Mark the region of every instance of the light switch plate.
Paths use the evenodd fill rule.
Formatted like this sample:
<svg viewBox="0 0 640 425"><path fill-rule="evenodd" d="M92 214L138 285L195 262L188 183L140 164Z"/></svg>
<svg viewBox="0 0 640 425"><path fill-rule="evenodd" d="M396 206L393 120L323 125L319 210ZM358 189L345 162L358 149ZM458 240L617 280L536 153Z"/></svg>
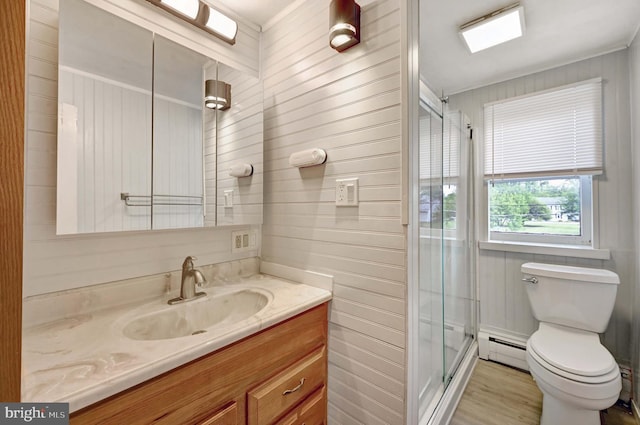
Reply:
<svg viewBox="0 0 640 425"><path fill-rule="evenodd" d="M337 206L358 206L359 202L359 183L358 178L351 178L347 179L336 179L336 195L335 201Z"/></svg>
<svg viewBox="0 0 640 425"><path fill-rule="evenodd" d="M224 207L227 208L232 208L233 206L233 195L234 191L235 190L231 189L229 190L225 190L224 193Z"/></svg>

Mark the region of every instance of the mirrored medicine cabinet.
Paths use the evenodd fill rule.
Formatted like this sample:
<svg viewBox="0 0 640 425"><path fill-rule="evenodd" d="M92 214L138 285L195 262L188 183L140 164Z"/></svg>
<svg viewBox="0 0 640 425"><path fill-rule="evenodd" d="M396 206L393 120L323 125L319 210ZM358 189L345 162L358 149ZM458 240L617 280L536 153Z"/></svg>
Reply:
<svg viewBox="0 0 640 425"><path fill-rule="evenodd" d="M60 0L59 18L58 143L57 170L57 234L76 234L262 223L263 105L262 83L259 79L192 50L81 0ZM228 170L236 164L253 165L253 175L245 177L231 177ZM205 96L211 105L205 108Z"/></svg>

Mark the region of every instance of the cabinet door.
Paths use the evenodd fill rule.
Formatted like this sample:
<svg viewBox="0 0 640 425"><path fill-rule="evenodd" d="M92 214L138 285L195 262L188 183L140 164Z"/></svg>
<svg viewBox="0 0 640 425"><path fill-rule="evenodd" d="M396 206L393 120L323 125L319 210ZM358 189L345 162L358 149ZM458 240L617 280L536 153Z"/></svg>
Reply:
<svg viewBox="0 0 640 425"><path fill-rule="evenodd" d="M322 346L304 358L273 377L249 392L247 400L248 404L248 425L265 425L270 424L276 419L290 410L324 384L326 367L326 348Z"/></svg>
<svg viewBox="0 0 640 425"><path fill-rule="evenodd" d="M298 406L289 414L275 424L276 425L324 425L326 422L326 387L323 386L310 396Z"/></svg>
<svg viewBox="0 0 640 425"><path fill-rule="evenodd" d="M197 422L197 425L237 425L237 404L235 402L218 411L211 416L201 421Z"/></svg>

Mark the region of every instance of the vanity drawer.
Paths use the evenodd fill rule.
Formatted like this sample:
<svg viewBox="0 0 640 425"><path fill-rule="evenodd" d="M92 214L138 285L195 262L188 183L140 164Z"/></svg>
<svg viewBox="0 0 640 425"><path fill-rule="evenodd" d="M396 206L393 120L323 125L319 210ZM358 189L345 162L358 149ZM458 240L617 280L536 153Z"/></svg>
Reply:
<svg viewBox="0 0 640 425"><path fill-rule="evenodd" d="M322 346L310 354L252 390L248 392L247 402L248 406L248 425L267 425L292 408L324 384L324 380L326 368L326 348Z"/></svg>
<svg viewBox="0 0 640 425"><path fill-rule="evenodd" d="M298 406L288 415L276 423L276 425L324 425L326 416L326 387L323 386L310 396Z"/></svg>
<svg viewBox="0 0 640 425"><path fill-rule="evenodd" d="M197 425L237 425L238 423L237 416L238 418L238 412L237 403L233 402L233 403L229 405L207 418L198 422Z"/></svg>

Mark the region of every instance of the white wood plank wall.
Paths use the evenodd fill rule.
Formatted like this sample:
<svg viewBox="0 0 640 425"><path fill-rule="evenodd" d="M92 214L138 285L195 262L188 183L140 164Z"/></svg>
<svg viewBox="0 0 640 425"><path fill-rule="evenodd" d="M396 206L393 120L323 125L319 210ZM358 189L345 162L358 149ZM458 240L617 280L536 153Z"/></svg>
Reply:
<svg viewBox="0 0 640 425"><path fill-rule="evenodd" d="M207 264L254 256L258 254L258 249L240 254L231 254L231 231L235 227L145 232L113 233L60 237L55 235L56 193L56 138L58 54L57 49L58 19L58 2L54 0L31 0L29 7L28 60L27 69L27 133L24 262L24 296L50 292L178 269L186 255L198 255L197 264ZM245 56L259 57L257 52L241 52Z"/></svg>
<svg viewBox="0 0 640 425"><path fill-rule="evenodd" d="M630 123L629 70L627 49L515 79L450 96L450 108L460 109L470 117L474 128L475 145L478 150L481 146L483 104L489 102L555 87L595 77L603 77L604 136L605 144L605 174L594 179L597 192L596 208L599 212L596 227L599 232L599 247L611 250L611 261L588 260L565 257L522 254L480 250L479 255L480 327L492 328L521 337L528 337L538 326L532 315L524 287L521 283L520 267L524 262L531 261L604 268L615 271L621 278L614 312L608 328L602 339L604 344L621 363L628 364L630 357L631 312L635 270L634 234L631 230L633 224L631 180L632 176ZM482 198L482 177L476 176L476 196L479 214L476 218L479 227L486 221L486 205ZM476 167L482 173L482 165L480 161Z"/></svg>
<svg viewBox="0 0 640 425"><path fill-rule="evenodd" d="M401 221L401 74L400 3L396 0L381 0L362 7L362 43L340 54L328 46L329 1L308 0L263 33L263 69L265 97L265 198L262 254L265 260L334 275L334 297L331 304L329 334L329 424L404 424L406 310L406 236ZM335 179L359 177L359 207L339 208L335 207ZM289 167L288 158L291 153L313 147L324 148L329 156L325 165L304 169Z"/></svg>
<svg viewBox="0 0 640 425"><path fill-rule="evenodd" d="M632 134L632 162L633 178L632 182L633 194L634 227L635 255L635 276L633 288L633 317L631 345L631 365L634 371L634 394L640 394L640 280L640 263L639 259L640 247L640 34L636 36L629 49L630 76L631 86L631 112ZM638 396L634 396L637 404Z"/></svg>
<svg viewBox="0 0 640 425"><path fill-rule="evenodd" d="M154 103L153 195L170 195L171 197L160 196L156 198L160 205L153 205L153 220L152 224L154 229L170 229L203 226L203 205L162 205L162 203L190 203L197 204L202 201L196 198L203 195L203 105L192 105L156 96ZM180 198L180 196L186 196L194 198Z"/></svg>
<svg viewBox="0 0 640 425"><path fill-rule="evenodd" d="M78 233L150 229L151 224L150 207L127 207L120 198L120 192L128 192L134 195L150 196L151 186L151 93L101 78L94 78L88 74L60 68L58 76L69 89L60 94L60 102L77 110L77 130L69 143L71 149L77 149L77 157L82 159L82 166L78 167L76 158L72 157L68 164L66 156L61 158L63 170L77 170L77 229ZM67 191L76 189L64 187L60 189ZM74 223L69 223L68 227L73 227Z"/></svg>
<svg viewBox="0 0 640 425"><path fill-rule="evenodd" d="M263 86L261 80L223 64L218 64L218 79L231 85L231 108L224 111L217 111L217 189L217 225L244 224L261 224L263 220L263 114ZM229 168L240 163L252 164L254 171L251 177L238 178L229 176ZM225 190L233 190L233 207L225 208Z"/></svg>

